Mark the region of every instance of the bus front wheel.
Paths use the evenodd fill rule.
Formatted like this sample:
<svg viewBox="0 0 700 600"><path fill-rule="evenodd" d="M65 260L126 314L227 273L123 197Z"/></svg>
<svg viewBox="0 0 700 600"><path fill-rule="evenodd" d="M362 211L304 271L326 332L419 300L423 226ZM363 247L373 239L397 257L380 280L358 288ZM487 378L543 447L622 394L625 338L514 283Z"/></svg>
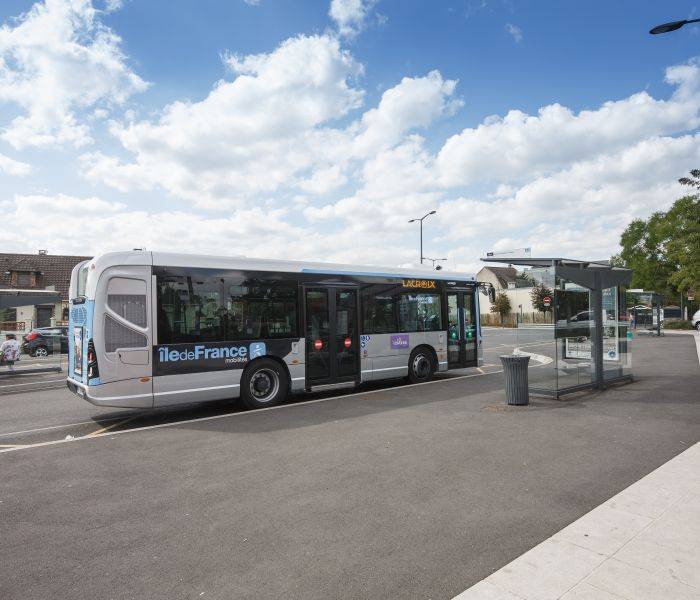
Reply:
<svg viewBox="0 0 700 600"><path fill-rule="evenodd" d="M241 379L241 398L246 407L253 409L273 406L286 398L288 391L288 381L287 376L282 366L274 360L264 359L255 362L250 368L246 370Z"/></svg>
<svg viewBox="0 0 700 600"><path fill-rule="evenodd" d="M431 351L425 347L419 347L412 352L409 359L409 371L408 378L411 383L421 383L429 381L433 377L436 370L435 360Z"/></svg>

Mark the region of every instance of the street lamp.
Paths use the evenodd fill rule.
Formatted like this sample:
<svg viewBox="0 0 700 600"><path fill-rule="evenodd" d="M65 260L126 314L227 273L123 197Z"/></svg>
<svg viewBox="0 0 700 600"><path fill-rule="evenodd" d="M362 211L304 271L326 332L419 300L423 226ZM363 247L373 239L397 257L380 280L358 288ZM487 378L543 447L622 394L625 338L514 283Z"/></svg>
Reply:
<svg viewBox="0 0 700 600"><path fill-rule="evenodd" d="M423 264L424 257L423 254L423 234L422 236L423 220L432 214L436 214L436 210L433 210L423 216L424 217L409 220L408 222L411 223L418 221L420 222L420 263Z"/></svg>
<svg viewBox="0 0 700 600"><path fill-rule="evenodd" d="M435 267L435 263L438 262L443 261L447 261L447 258L439 258L423 257L424 259L429 260L432 262L432 266Z"/></svg>
<svg viewBox="0 0 700 600"><path fill-rule="evenodd" d="M681 28L686 24L691 23L700 22L700 19L694 19L690 20L683 20L666 23L657 26L651 29L649 33L654 35L659 34L671 32Z"/></svg>

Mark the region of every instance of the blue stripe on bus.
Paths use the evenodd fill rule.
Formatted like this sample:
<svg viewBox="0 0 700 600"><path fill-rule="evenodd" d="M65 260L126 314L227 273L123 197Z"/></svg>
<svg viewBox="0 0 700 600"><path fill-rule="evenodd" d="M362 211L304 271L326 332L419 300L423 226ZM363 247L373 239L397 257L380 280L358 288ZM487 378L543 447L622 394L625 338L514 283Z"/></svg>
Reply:
<svg viewBox="0 0 700 600"><path fill-rule="evenodd" d="M404 274L369 272L350 272L334 271L318 269L301 269L302 273L314 274L333 275L362 276L395 278L400 279L405 279L409 277L421 279L438 279L448 281L466 281L473 284L475 279L464 276L463 278L459 277L440 275L429 273L418 275L414 274L410 275Z"/></svg>

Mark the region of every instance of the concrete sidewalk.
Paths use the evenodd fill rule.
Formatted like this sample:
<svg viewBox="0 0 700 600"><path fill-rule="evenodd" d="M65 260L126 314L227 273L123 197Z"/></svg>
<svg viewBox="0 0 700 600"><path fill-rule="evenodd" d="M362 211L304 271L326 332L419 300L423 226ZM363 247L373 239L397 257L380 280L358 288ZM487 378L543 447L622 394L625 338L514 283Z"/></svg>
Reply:
<svg viewBox="0 0 700 600"><path fill-rule="evenodd" d="M455 598L461 600L637 600L671 598L676 600L700 598L700 442L690 448L510 563Z"/></svg>

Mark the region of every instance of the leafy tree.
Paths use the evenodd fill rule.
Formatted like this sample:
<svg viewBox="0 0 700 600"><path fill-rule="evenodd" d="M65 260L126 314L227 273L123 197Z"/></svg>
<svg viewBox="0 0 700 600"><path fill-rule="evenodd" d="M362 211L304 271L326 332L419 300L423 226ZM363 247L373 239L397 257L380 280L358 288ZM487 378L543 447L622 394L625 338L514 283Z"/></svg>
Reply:
<svg viewBox="0 0 700 600"><path fill-rule="evenodd" d="M700 193L694 193L677 200L667 212L655 212L646 220L639 219L633 220L622 234L620 244L622 248L620 254L612 257L611 264L618 266L624 266L633 269L632 287L658 291L668 298L677 298L679 292L700 291ZM690 171L690 176L679 179L680 183L696 190L700 189L700 169Z"/></svg>
<svg viewBox="0 0 700 600"><path fill-rule="evenodd" d="M510 313L511 309L511 304L509 299L507 295L503 292L499 292L496 296L495 300L490 307L490 311L494 313L498 313L500 318L500 323L503 324L503 320L504 316Z"/></svg>
<svg viewBox="0 0 700 600"><path fill-rule="evenodd" d="M668 240L666 246L666 254L670 262L676 267L669 277L669 282L681 292L694 291L700 292L700 195L691 195L677 200L667 214Z"/></svg>
<svg viewBox="0 0 700 600"><path fill-rule="evenodd" d="M553 298L552 290L545 286L543 282L535 286L534 286L530 293L531 301L534 308L539 311L544 313L551 309L544 305L544 300L545 297Z"/></svg>

